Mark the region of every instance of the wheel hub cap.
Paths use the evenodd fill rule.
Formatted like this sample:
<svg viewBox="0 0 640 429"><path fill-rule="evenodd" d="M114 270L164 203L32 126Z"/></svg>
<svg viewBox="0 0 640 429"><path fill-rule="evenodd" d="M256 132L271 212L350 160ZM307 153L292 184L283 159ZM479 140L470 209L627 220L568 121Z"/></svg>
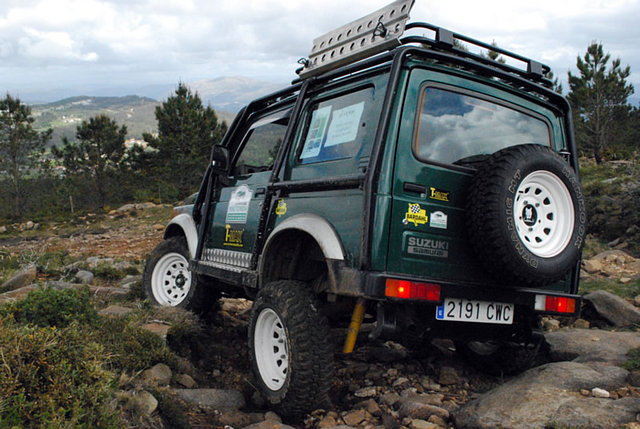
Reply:
<svg viewBox="0 0 640 429"><path fill-rule="evenodd" d="M569 245L573 232L575 220L575 212L570 192L560 178L553 173L545 170L540 170L529 174L522 181L518 187L514 201L514 221L519 238L529 252L539 257L550 258L558 255Z"/></svg>
<svg viewBox="0 0 640 429"><path fill-rule="evenodd" d="M188 268L188 262L184 256L178 253L168 253L158 260L152 274L152 291L154 296L158 303L162 305L173 306L179 305L187 296L191 287L191 274Z"/></svg>
<svg viewBox="0 0 640 429"><path fill-rule="evenodd" d="M289 357L288 348L288 343L284 325L276 312L269 308L265 308L260 313L255 323L254 340L254 350L257 367L263 382L270 389L275 391L281 388L284 384L287 378Z"/></svg>

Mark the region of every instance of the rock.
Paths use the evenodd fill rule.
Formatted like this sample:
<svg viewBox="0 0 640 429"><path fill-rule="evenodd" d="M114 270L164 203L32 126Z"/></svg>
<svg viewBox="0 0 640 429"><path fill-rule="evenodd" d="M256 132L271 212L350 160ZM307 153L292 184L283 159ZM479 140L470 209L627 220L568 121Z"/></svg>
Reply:
<svg viewBox="0 0 640 429"><path fill-rule="evenodd" d="M363 421L367 419L368 416L366 411L362 409L358 410L348 411L342 418L345 423L349 426L356 426Z"/></svg>
<svg viewBox="0 0 640 429"><path fill-rule="evenodd" d="M269 420L265 420L265 421L249 425L244 427L243 429L295 429L294 427L283 424L284 423Z"/></svg>
<svg viewBox="0 0 640 429"><path fill-rule="evenodd" d="M22 299L26 297L31 291L39 289L39 285L30 285L18 289L0 294L0 302L14 301Z"/></svg>
<svg viewBox="0 0 640 429"><path fill-rule="evenodd" d="M34 228L35 225L33 221L27 221L24 225L24 229L27 230L35 229Z"/></svg>
<svg viewBox="0 0 640 429"><path fill-rule="evenodd" d="M543 321L543 327L545 331L554 331L560 329L560 323L557 319L550 318Z"/></svg>
<svg viewBox="0 0 640 429"><path fill-rule="evenodd" d="M0 226L0 233L6 233L7 231L7 227L5 226Z"/></svg>
<svg viewBox="0 0 640 429"><path fill-rule="evenodd" d="M438 377L438 383L442 385L452 385L457 384L461 381L455 369L451 367L445 366L440 369L439 379Z"/></svg>
<svg viewBox="0 0 640 429"><path fill-rule="evenodd" d="M585 300L591 303L600 316L615 326L620 327L640 323L640 311L631 304L619 297L607 291L595 291L584 296Z"/></svg>
<svg viewBox="0 0 640 429"><path fill-rule="evenodd" d="M590 323L586 320L582 319L578 319L573 323L573 327L579 329L589 329L590 327Z"/></svg>
<svg viewBox="0 0 640 429"><path fill-rule="evenodd" d="M577 396L574 392L595 387L614 389L624 384L628 372L620 368L601 365L588 366L577 362L556 362L531 369L476 399L472 400L452 413L457 428L525 427L530 428L543 428L552 424L558 427L615 427L635 419L636 413L640 406L640 398L625 398L616 400Z"/></svg>
<svg viewBox="0 0 640 429"><path fill-rule="evenodd" d="M123 317L133 312L134 310L130 308L115 305L111 305L97 312L100 315L110 317Z"/></svg>
<svg viewBox="0 0 640 429"><path fill-rule="evenodd" d="M432 404L431 403L432 399L430 395L424 396L415 395L410 397L404 398L400 400L399 413L401 417L410 417L416 419L423 419L427 420L431 415L436 415L445 420L449 419L449 412L445 409Z"/></svg>
<svg viewBox="0 0 640 429"><path fill-rule="evenodd" d="M448 426L447 425L446 421L439 416L437 415L433 415L429 417L428 422L432 423L438 426L439 427L445 428Z"/></svg>
<svg viewBox="0 0 640 429"><path fill-rule="evenodd" d="M640 337L637 333L629 332L615 332L592 329L569 329L544 334L545 338L550 347L550 358L555 361L572 360L576 362L598 362L613 365L622 365L627 359L626 353L633 348L640 347Z"/></svg>
<svg viewBox="0 0 640 429"><path fill-rule="evenodd" d="M139 392L135 395L130 398L128 404L128 408L132 408L139 412L140 414L145 415L150 415L157 409L158 403L157 399L150 393L144 390Z"/></svg>
<svg viewBox="0 0 640 429"><path fill-rule="evenodd" d="M392 407L401 399L400 395L394 392L384 393L380 398L380 402L385 405Z"/></svg>
<svg viewBox="0 0 640 429"><path fill-rule="evenodd" d="M323 419L318 422L317 427L317 428L321 429L328 428L332 428L336 426L337 426L337 421L331 416L325 416Z"/></svg>
<svg viewBox="0 0 640 429"><path fill-rule="evenodd" d="M371 387L367 387L359 389L354 392L354 396L360 398L374 397L377 393L376 387L374 386L369 386Z"/></svg>
<svg viewBox="0 0 640 429"><path fill-rule="evenodd" d="M393 382L392 387L397 388L402 388L410 385L409 379L405 377L400 377Z"/></svg>
<svg viewBox="0 0 640 429"><path fill-rule="evenodd" d="M361 404L359 404L359 407L361 407L365 409L368 413L374 416L379 416L383 413L380 407L376 401L372 399L370 399Z"/></svg>
<svg viewBox="0 0 640 429"><path fill-rule="evenodd" d="M162 338L166 338L168 332L170 328L170 325L159 323L154 322L152 323L148 323L141 326L141 328L153 333L154 333L162 337Z"/></svg>
<svg viewBox="0 0 640 429"><path fill-rule="evenodd" d="M225 411L241 409L246 405L244 397L240 391L235 390L213 389L176 389L175 391L179 398L188 404L207 407L221 411Z"/></svg>
<svg viewBox="0 0 640 429"><path fill-rule="evenodd" d="M627 284L631 282L632 280L632 278L628 277L622 277L618 280L623 284Z"/></svg>
<svg viewBox="0 0 640 429"><path fill-rule="evenodd" d="M158 363L151 368L146 370L142 373L142 377L145 382L152 385L168 385L171 381L172 375L172 371L167 365L162 363Z"/></svg>
<svg viewBox="0 0 640 429"><path fill-rule="evenodd" d="M629 375L627 380L630 385L636 387L640 387L640 371L636 370L632 371L631 371Z"/></svg>
<svg viewBox="0 0 640 429"><path fill-rule="evenodd" d="M155 224L151 227L155 230L158 231L163 231L165 229L165 225L161 224Z"/></svg>
<svg viewBox="0 0 640 429"><path fill-rule="evenodd" d="M187 374L179 374L178 376L177 374L175 381L179 384L188 389L192 389L192 388L196 387L197 384L193 378Z"/></svg>
<svg viewBox="0 0 640 429"><path fill-rule="evenodd" d="M610 393L606 390L595 387L591 390L591 394L593 397L600 398L608 398L610 397Z"/></svg>
<svg viewBox="0 0 640 429"><path fill-rule="evenodd" d="M251 424L251 417L249 414L242 412L238 410L231 410L223 412L218 418L218 421L222 426L227 427L240 428L245 427Z"/></svg>
<svg viewBox="0 0 640 429"><path fill-rule="evenodd" d="M282 422L282 418L279 415L272 411L268 411L264 416L264 420L269 421L277 422L281 423Z"/></svg>
<svg viewBox="0 0 640 429"><path fill-rule="evenodd" d="M437 425L433 423L424 420L418 419L414 419L410 424L410 428L413 429L438 429L441 428Z"/></svg>
<svg viewBox="0 0 640 429"><path fill-rule="evenodd" d="M37 270L35 265L32 265L21 270L15 274L8 280L4 282L1 286L2 289L7 291L19 289L31 285L35 281L37 274Z"/></svg>
<svg viewBox="0 0 640 429"><path fill-rule="evenodd" d="M114 263L114 259L112 258L104 258L96 256L88 257L86 261L90 268L94 268L98 265L100 264L104 264L113 265Z"/></svg>
<svg viewBox="0 0 640 429"><path fill-rule="evenodd" d="M583 261L582 266L584 270L585 271L590 274L594 274L598 273L603 269L603 265L601 261L597 260L590 259L590 260Z"/></svg>
<svg viewBox="0 0 640 429"><path fill-rule="evenodd" d="M128 275L118 282L120 287L128 289L134 284L142 281L142 275Z"/></svg>
<svg viewBox="0 0 640 429"><path fill-rule="evenodd" d="M74 277L74 279L76 283L85 284L90 284L92 283L94 278L94 274L92 272L84 270L79 270Z"/></svg>

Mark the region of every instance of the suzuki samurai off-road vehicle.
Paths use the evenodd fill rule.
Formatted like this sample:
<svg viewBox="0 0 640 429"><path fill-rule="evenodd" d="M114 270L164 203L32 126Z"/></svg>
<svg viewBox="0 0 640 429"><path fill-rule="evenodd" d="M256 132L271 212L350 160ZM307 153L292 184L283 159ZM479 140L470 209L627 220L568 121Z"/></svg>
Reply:
<svg viewBox="0 0 640 429"><path fill-rule="evenodd" d="M239 112L220 145L214 147L196 202L171 220L164 233L165 240L149 256L143 280L149 298L156 304L204 310L213 308L219 296L244 296L253 300L248 343L256 381L268 402L285 414L297 416L326 404L333 373L330 326L347 326L343 352L351 353L364 316L375 322L370 337L417 343L436 338L453 339L461 352L485 364L516 365L522 353L534 354L543 340L540 328L541 315L577 316L581 303L578 290L580 256L585 236L586 212L580 184L570 107L548 79L549 67L505 50L426 23L405 23L414 0L401 0L315 40L310 54L290 87L255 100Z"/></svg>

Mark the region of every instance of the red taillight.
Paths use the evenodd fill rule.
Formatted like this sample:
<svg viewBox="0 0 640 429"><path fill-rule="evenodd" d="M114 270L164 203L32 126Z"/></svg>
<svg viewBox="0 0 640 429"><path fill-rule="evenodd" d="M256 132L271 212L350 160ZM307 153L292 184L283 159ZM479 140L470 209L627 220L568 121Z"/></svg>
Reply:
<svg viewBox="0 0 640 429"><path fill-rule="evenodd" d="M440 301L440 293L441 287L437 284L424 283L405 280L393 279L386 279L385 295L389 297L407 299L414 299L438 302Z"/></svg>
<svg viewBox="0 0 640 429"><path fill-rule="evenodd" d="M540 295L536 295L536 302L535 309L541 311L561 313L575 313L576 307L576 300L572 298L558 296Z"/></svg>

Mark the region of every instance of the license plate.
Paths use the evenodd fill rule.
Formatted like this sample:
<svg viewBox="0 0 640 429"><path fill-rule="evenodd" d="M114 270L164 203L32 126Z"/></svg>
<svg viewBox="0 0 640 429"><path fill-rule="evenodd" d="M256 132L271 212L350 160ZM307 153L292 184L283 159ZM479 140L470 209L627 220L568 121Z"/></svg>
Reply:
<svg viewBox="0 0 640 429"><path fill-rule="evenodd" d="M441 320L468 322L503 324L512 324L514 315L514 305L509 303L491 302L460 299L451 299L449 298L444 300L443 304L436 307L436 319Z"/></svg>

